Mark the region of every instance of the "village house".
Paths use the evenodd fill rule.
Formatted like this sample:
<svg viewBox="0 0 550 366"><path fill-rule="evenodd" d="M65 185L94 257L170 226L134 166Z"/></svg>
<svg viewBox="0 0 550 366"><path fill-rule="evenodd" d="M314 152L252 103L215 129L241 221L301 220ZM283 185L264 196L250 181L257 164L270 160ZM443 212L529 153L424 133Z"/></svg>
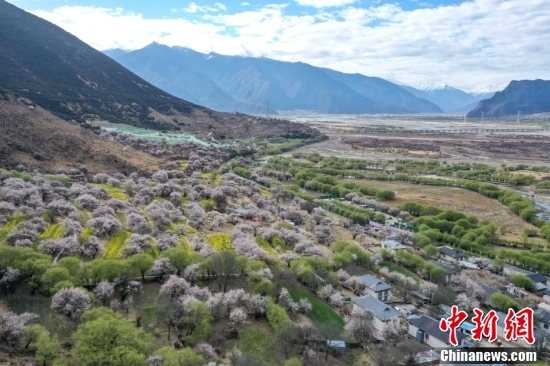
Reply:
<svg viewBox="0 0 550 366"><path fill-rule="evenodd" d="M508 264L504 264L503 267L503 275L506 277L510 277L513 275L517 274L521 274L527 276L532 274L534 273L529 271L513 266Z"/></svg>
<svg viewBox="0 0 550 366"><path fill-rule="evenodd" d="M408 246L402 244L398 241L393 238L389 238L382 240L381 244L382 248L388 251L393 254L395 254L395 252L399 250L403 250L412 251L412 248Z"/></svg>
<svg viewBox="0 0 550 366"><path fill-rule="evenodd" d="M539 272L527 275L527 277L531 279L535 284L536 288L536 291L543 291L547 289L548 287L548 278Z"/></svg>
<svg viewBox="0 0 550 366"><path fill-rule="evenodd" d="M446 246L443 246L438 248L439 254L441 259L454 263L457 263L463 260L465 260L466 256L462 253L458 252L451 248Z"/></svg>
<svg viewBox="0 0 550 366"><path fill-rule="evenodd" d="M381 301L385 302L389 302L391 297L391 285L386 283L380 279L374 276L368 274L359 277L362 281L365 287L363 294L372 296Z"/></svg>
<svg viewBox="0 0 550 366"><path fill-rule="evenodd" d="M535 311L535 321L541 330L547 333L550 333L550 312L542 310L539 310Z"/></svg>
<svg viewBox="0 0 550 366"><path fill-rule="evenodd" d="M497 324L497 338L498 338L504 341L506 333L505 332L505 320L507 316L505 313L498 311L497 314L498 319ZM522 347L529 348L533 345L528 344L523 338L519 338L515 341L510 342ZM542 337L544 333L542 330L537 327L533 331L535 339Z"/></svg>
<svg viewBox="0 0 550 366"><path fill-rule="evenodd" d="M455 268L446 264L442 263L438 261L432 260L427 261L441 268L445 271L445 284L449 282L451 276L456 273L456 272Z"/></svg>
<svg viewBox="0 0 550 366"><path fill-rule="evenodd" d="M378 300L374 297L369 295L366 295L361 297L356 298L352 298L354 311L357 311L361 309L365 310L369 310L373 312L374 316L373 325L376 330L381 331L384 329L386 322L394 318L403 317L403 314L393 308L385 303Z"/></svg>
<svg viewBox="0 0 550 366"><path fill-rule="evenodd" d="M546 288L548 289L544 290L541 294L544 300L550 301L550 289Z"/></svg>
<svg viewBox="0 0 550 366"><path fill-rule="evenodd" d="M408 334L415 338L420 343L424 343L433 348L442 348L450 346L449 337L449 332L440 331L439 324L441 322L425 314L420 316L416 315L413 315L407 318L409 325ZM468 334L457 331L456 334L459 346L463 346L465 339L469 338Z"/></svg>

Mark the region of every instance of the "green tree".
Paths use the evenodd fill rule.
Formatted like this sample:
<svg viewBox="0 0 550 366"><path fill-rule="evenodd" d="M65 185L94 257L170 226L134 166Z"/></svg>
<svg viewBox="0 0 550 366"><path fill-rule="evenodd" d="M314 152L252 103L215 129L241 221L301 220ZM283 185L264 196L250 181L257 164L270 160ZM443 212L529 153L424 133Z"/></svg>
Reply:
<svg viewBox="0 0 550 366"><path fill-rule="evenodd" d="M140 274L143 281L146 272L151 269L154 261L150 255L145 253L137 254L129 258L130 267L131 266L135 272Z"/></svg>
<svg viewBox="0 0 550 366"><path fill-rule="evenodd" d="M254 286L254 292L255 292L261 295L268 296L272 296L273 294L274 288L274 284L268 279L264 278L258 283Z"/></svg>
<svg viewBox="0 0 550 366"><path fill-rule="evenodd" d="M185 248L177 247L175 248L171 248L162 253L162 258L168 258L171 264L176 268L177 273L178 277L191 262L191 258Z"/></svg>
<svg viewBox="0 0 550 366"><path fill-rule="evenodd" d="M383 224L385 223L386 217L383 213L378 213L374 216L373 221L374 221L378 223Z"/></svg>
<svg viewBox="0 0 550 366"><path fill-rule="evenodd" d="M154 353L163 357L163 366L201 366L206 363L205 359L200 355L199 355L191 348L187 347L179 351L177 351L171 347L163 347Z"/></svg>
<svg viewBox="0 0 550 366"><path fill-rule="evenodd" d="M379 190L375 195L376 199L383 201L386 200L391 200L395 199L395 195L394 191L390 190Z"/></svg>
<svg viewBox="0 0 550 366"><path fill-rule="evenodd" d="M274 329L277 330L281 329L292 322L286 312L284 308L272 302L270 302L267 306L266 314L269 322Z"/></svg>
<svg viewBox="0 0 550 366"><path fill-rule="evenodd" d="M66 257L61 259L57 262L56 268L57 267L59 267L66 268L69 272L72 277L76 276L80 270L81 266L80 265L80 259L79 259L75 257Z"/></svg>
<svg viewBox="0 0 550 366"><path fill-rule="evenodd" d="M211 322L213 318L211 313L208 309L206 304L202 302L191 302L185 306L185 313L181 320L182 320L180 339L186 342L194 344L206 338L211 330Z"/></svg>
<svg viewBox="0 0 550 366"><path fill-rule="evenodd" d="M505 295L500 293L494 293L494 294L490 296L489 301L490 299L490 304L495 308L503 312L506 312L511 308L515 310L519 310L519 304Z"/></svg>
<svg viewBox="0 0 550 366"><path fill-rule="evenodd" d="M436 256L438 252L437 248L433 245L432 246L431 244L424 247L423 248L424 253L425 253L428 258L431 258Z"/></svg>
<svg viewBox="0 0 550 366"><path fill-rule="evenodd" d="M520 287L528 291L532 292L536 290L536 286L533 280L526 276L521 274L517 274L510 277L510 282L515 285L515 286Z"/></svg>
<svg viewBox="0 0 550 366"><path fill-rule="evenodd" d="M41 333L36 342L36 356L37 360L42 361L44 366L50 361L57 357L60 346L59 340L57 335L51 335L47 333Z"/></svg>
<svg viewBox="0 0 550 366"><path fill-rule="evenodd" d="M66 281L71 281L71 276L69 272L70 271L63 267L54 267L48 269L43 275L41 279L42 285L42 289L47 293L52 294L52 290L55 284L59 282Z"/></svg>
<svg viewBox="0 0 550 366"><path fill-rule="evenodd" d="M148 366L146 358L156 347L155 338L141 328L137 328L120 315L107 308L102 307L90 310L84 313L81 318L82 322L73 336L75 343L71 353L77 365L90 366L104 365L117 366L133 365L138 366Z"/></svg>
<svg viewBox="0 0 550 366"><path fill-rule="evenodd" d="M27 342L25 346L25 349L27 349L31 343L35 343L38 339L41 334L46 333L47 333L47 329L43 326L38 324L31 324L26 327L25 332L25 341Z"/></svg>

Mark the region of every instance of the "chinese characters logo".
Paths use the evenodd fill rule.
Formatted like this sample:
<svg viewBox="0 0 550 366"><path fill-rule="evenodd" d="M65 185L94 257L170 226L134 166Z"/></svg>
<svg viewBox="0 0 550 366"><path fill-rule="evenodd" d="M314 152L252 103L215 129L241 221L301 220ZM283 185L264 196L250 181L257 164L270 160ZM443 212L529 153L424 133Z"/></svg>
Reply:
<svg viewBox="0 0 550 366"><path fill-rule="evenodd" d="M519 338L523 338L528 344L533 344L535 340L533 332L534 328L533 323L533 318L534 314L533 309L526 308L516 312L510 308L504 322L504 327L505 339L508 341L515 341ZM475 316L471 319L474 323L475 327L472 331L472 340L481 341L483 336L487 337L489 342L493 342L497 339L498 327L497 328L498 320L497 314L493 309L484 315L480 309L474 308ZM449 341L451 345L458 346L458 342L456 332L462 323L468 318L468 314L463 311L459 311L455 304L451 309L451 316L446 319L441 319L439 327L444 332L449 331Z"/></svg>

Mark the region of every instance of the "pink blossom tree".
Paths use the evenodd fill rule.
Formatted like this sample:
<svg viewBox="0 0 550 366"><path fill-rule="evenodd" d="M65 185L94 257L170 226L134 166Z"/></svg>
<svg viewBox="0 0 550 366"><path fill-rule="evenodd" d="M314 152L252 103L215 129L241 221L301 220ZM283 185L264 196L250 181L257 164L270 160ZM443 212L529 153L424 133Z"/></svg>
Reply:
<svg viewBox="0 0 550 366"><path fill-rule="evenodd" d="M114 285L108 281L102 281L95 287L94 291L93 291L96 298L104 307L106 303L110 298L111 298L114 292Z"/></svg>
<svg viewBox="0 0 550 366"><path fill-rule="evenodd" d="M56 293L53 297L51 307L55 312L63 314L73 319L79 319L82 314L91 307L91 300L89 295L84 289L72 287L73 288L63 288Z"/></svg>
<svg viewBox="0 0 550 366"><path fill-rule="evenodd" d="M173 299L178 298L184 295L189 289L191 287L189 283L183 278L178 277L172 274L165 283L161 287L159 294L162 296L168 296Z"/></svg>

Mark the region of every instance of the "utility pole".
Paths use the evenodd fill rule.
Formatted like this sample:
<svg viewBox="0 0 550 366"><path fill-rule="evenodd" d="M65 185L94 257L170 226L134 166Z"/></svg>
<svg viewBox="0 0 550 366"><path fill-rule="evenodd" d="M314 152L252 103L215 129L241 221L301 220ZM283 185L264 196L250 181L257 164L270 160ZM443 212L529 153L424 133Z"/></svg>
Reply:
<svg viewBox="0 0 550 366"><path fill-rule="evenodd" d="M520 123L520 111L518 111L517 118L517 123Z"/></svg>

